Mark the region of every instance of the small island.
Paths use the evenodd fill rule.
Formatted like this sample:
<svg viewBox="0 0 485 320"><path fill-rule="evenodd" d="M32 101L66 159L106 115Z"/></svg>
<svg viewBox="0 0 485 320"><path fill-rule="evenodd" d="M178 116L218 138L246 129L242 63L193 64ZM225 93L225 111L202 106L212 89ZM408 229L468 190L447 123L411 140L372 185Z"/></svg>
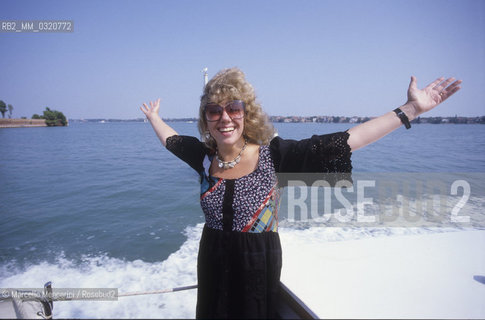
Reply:
<svg viewBox="0 0 485 320"><path fill-rule="evenodd" d="M56 110L52 110L48 107L44 110L42 115L34 114L30 120L24 117L20 119L10 118L13 107L9 106L10 115L8 119L3 118L6 111L2 106L6 104L1 100L0 107L0 111L3 117L0 121L0 128L8 128L31 127L43 127L64 126L68 126L68 121L65 116L62 112Z"/></svg>
<svg viewBox="0 0 485 320"><path fill-rule="evenodd" d="M42 116L37 115L39 114L34 114L31 119L44 119L46 124L46 126L67 126L68 122L66 118L62 112L55 110L50 110L47 106L45 111L44 111Z"/></svg>

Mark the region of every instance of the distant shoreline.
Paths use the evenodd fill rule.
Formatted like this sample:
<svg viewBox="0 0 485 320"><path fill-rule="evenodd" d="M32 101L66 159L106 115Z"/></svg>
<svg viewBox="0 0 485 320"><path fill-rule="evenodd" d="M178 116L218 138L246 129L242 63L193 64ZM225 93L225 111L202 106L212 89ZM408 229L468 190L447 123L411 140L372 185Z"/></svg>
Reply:
<svg viewBox="0 0 485 320"><path fill-rule="evenodd" d="M276 123L345 123L356 124L365 122L372 119L374 117L351 117L329 116L311 116L307 117L295 116L270 116L269 118L271 122ZM413 124L485 124L485 116L477 117L419 117L410 122ZM0 128L41 127L46 127L47 125L44 119L0 119ZM69 119L68 123L108 123L147 122L147 120L143 118L131 119L115 119L97 118L95 119ZM197 123L198 119L196 118L164 118L163 120L167 122L174 122Z"/></svg>
<svg viewBox="0 0 485 320"><path fill-rule="evenodd" d="M276 123L363 123L375 117L357 117L329 116L310 116L306 117L298 116L270 116L269 118L271 122ZM455 117L419 117L410 122L414 124L426 123L435 124L485 124L485 116L467 117L453 116ZM97 123L120 122L147 122L147 120L143 118L131 119L118 119L98 118L96 119L69 119L69 122L80 123ZM197 123L198 119L196 118L165 118L162 120L169 122L186 122L190 123L192 122Z"/></svg>

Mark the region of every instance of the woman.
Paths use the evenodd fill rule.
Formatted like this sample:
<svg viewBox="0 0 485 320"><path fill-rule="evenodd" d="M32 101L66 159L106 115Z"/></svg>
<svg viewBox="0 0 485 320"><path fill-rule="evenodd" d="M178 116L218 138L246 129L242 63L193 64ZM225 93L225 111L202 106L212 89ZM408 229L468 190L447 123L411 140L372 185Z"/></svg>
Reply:
<svg viewBox="0 0 485 320"><path fill-rule="evenodd" d="M141 108L153 127L163 145L199 173L201 184L200 200L206 221L201 238L198 260L198 289L197 318L274 318L282 262L280 242L277 230L277 217L279 190L276 173L283 172L309 172L342 173L351 171L351 153L381 138L404 123L408 129L410 120L435 107L459 90L460 80L439 78L422 90L418 89L415 77L411 77L406 104L395 110L343 132L312 137L301 141L287 140L274 136L274 130L257 102L253 88L245 79L243 72L236 68L222 70L208 82L201 98L198 126L203 142L194 137L180 136L158 116L160 99Z"/></svg>

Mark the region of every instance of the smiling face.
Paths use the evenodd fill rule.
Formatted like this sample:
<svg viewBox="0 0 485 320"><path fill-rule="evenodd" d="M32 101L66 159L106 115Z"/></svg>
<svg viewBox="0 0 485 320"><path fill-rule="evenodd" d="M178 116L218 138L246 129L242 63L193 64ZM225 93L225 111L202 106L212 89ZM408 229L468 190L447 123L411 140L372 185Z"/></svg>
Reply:
<svg viewBox="0 0 485 320"><path fill-rule="evenodd" d="M236 147L242 147L245 139L250 144L269 144L274 135L275 131L267 116L262 110L260 103L256 101L255 91L251 85L245 78L244 74L239 68L222 69L204 86L204 90L200 101L199 109L198 130L200 134L202 142L213 152L219 149L227 147L231 144L237 143ZM237 103L228 108L226 102L238 102L243 103L244 113L243 117L239 118L240 113L236 112L237 108ZM212 108L208 120L206 112L206 106L212 103L218 104L226 110L222 112L216 108Z"/></svg>
<svg viewBox="0 0 485 320"><path fill-rule="evenodd" d="M232 119L228 114L225 108L223 108L221 118L217 121L206 122L209 132L216 142L219 148L219 149L223 147L227 148L228 147L242 144L244 140L243 136L244 126L244 118ZM227 105L227 101L222 101L219 105L223 106Z"/></svg>

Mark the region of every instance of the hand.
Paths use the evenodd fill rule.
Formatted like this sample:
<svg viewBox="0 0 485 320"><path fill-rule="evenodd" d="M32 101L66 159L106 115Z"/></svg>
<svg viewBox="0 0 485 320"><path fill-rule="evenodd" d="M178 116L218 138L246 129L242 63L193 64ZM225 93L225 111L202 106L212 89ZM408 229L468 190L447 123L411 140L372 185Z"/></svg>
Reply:
<svg viewBox="0 0 485 320"><path fill-rule="evenodd" d="M144 102L142 107L140 107L141 111L145 114L148 120L151 120L153 116L158 116L159 109L160 103L160 98L154 102L150 102L150 109Z"/></svg>
<svg viewBox="0 0 485 320"><path fill-rule="evenodd" d="M407 94L408 98L407 104L409 104L413 106L415 113L412 117L413 119L419 115L432 109L444 101L458 91L462 87L458 86L463 82L460 80L455 81L455 78L449 78L445 80L443 77L439 78L421 90L417 88L417 81L415 76L411 76L411 80Z"/></svg>

